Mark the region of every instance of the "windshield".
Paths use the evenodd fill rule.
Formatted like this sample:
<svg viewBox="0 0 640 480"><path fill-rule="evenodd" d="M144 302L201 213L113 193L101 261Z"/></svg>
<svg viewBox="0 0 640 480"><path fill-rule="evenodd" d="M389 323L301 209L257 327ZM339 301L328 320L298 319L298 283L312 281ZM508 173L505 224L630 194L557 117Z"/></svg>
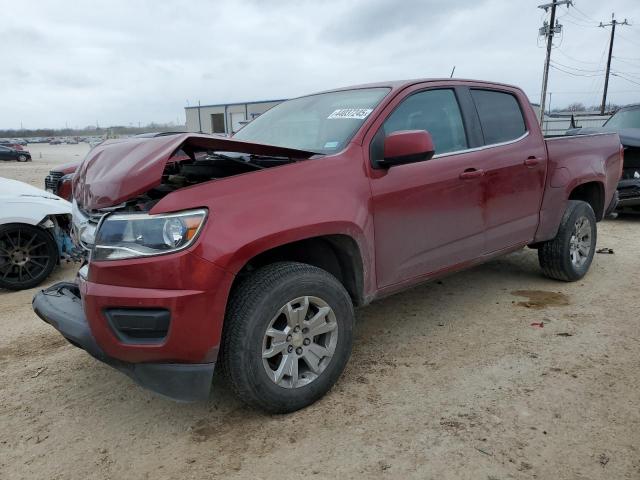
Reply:
<svg viewBox="0 0 640 480"><path fill-rule="evenodd" d="M254 120L234 135L236 139L326 154L339 151L348 143L367 117L389 91L389 88L368 88L324 93L298 98L284 102L272 108Z"/></svg>
<svg viewBox="0 0 640 480"><path fill-rule="evenodd" d="M634 109L620 110L613 115L604 125L608 128L615 128L619 129L626 128L640 128L640 108L636 108Z"/></svg>

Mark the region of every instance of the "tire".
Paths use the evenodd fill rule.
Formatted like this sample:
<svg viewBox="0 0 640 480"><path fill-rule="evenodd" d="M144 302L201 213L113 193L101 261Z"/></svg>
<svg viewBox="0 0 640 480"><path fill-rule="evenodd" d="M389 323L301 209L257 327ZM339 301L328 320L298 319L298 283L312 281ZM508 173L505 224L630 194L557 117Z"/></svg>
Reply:
<svg viewBox="0 0 640 480"><path fill-rule="evenodd" d="M26 162L27 160L27 156L23 154L19 154L21 155L18 155L17 160L19 162Z"/></svg>
<svg viewBox="0 0 640 480"><path fill-rule="evenodd" d="M35 287L41 283L47 278L58 263L59 255L58 247L54 239L48 232L41 228L25 224L9 224L0 226L0 288L11 290L21 290Z"/></svg>
<svg viewBox="0 0 640 480"><path fill-rule="evenodd" d="M289 413L310 405L327 393L339 378L350 356L353 339L354 311L349 294L336 278L324 270L303 263L281 262L261 268L244 281L232 294L226 314L222 340L221 365L225 376L238 397L247 404L270 413ZM324 333L313 336L313 331ZM299 326L299 332L294 329L294 325Z"/></svg>
<svg viewBox="0 0 640 480"><path fill-rule="evenodd" d="M568 282L579 280L585 276L592 262L596 247L597 235L596 218L592 207L586 202L573 200L569 200L559 228L555 238L542 244L538 250L539 263L545 275L550 278Z"/></svg>

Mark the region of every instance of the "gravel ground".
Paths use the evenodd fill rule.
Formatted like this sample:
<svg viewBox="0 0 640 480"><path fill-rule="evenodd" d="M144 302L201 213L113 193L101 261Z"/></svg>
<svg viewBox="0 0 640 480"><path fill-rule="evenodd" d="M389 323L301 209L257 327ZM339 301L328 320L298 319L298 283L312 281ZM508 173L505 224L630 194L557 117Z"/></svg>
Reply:
<svg viewBox="0 0 640 480"><path fill-rule="evenodd" d="M356 340L352 358L343 377L325 398L305 410L287 416L270 416L245 408L231 395L218 377L208 403L184 405L158 398L66 342L33 314L29 304L35 290L0 295L0 479L222 478L235 479L299 478L506 479L640 479L640 330L638 316L640 284L640 218L626 217L599 223L599 247L613 247L615 255L598 254L587 278L568 285L543 278L538 270L536 252L528 249L375 303L357 312ZM0 175L39 185L51 165L81 158L86 146L32 146L33 164L0 163ZM76 266L70 265L57 270L48 283L73 278Z"/></svg>

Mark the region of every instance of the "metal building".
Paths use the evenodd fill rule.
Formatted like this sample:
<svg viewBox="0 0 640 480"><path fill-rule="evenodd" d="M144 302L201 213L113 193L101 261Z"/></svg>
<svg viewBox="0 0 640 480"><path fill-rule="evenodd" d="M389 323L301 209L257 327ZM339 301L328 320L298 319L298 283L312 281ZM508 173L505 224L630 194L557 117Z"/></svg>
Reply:
<svg viewBox="0 0 640 480"><path fill-rule="evenodd" d="M197 132L227 134L229 135L238 131L243 125L252 120L272 107L285 100L269 100L249 102L194 106L185 107L186 123L187 131Z"/></svg>

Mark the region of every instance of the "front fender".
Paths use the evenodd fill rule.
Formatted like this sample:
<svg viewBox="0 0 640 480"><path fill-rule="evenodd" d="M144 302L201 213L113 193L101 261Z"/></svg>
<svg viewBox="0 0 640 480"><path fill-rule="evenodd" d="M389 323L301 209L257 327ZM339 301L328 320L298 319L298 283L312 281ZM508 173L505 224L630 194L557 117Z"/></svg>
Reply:
<svg viewBox="0 0 640 480"><path fill-rule="evenodd" d="M24 197L14 200L5 200L2 208L3 212L0 216L0 225L12 223L22 223L32 225L37 225L44 220L47 216L54 215L71 214L71 204L63 199L56 199L32 197Z"/></svg>
<svg viewBox="0 0 640 480"><path fill-rule="evenodd" d="M254 257L269 250L299 241L334 235L344 235L354 240L359 249L363 265L368 265L370 260L364 233L357 225L346 222L326 222L328 223L316 224L272 233L256 239L240 247L226 256L220 258L214 263L235 275Z"/></svg>

